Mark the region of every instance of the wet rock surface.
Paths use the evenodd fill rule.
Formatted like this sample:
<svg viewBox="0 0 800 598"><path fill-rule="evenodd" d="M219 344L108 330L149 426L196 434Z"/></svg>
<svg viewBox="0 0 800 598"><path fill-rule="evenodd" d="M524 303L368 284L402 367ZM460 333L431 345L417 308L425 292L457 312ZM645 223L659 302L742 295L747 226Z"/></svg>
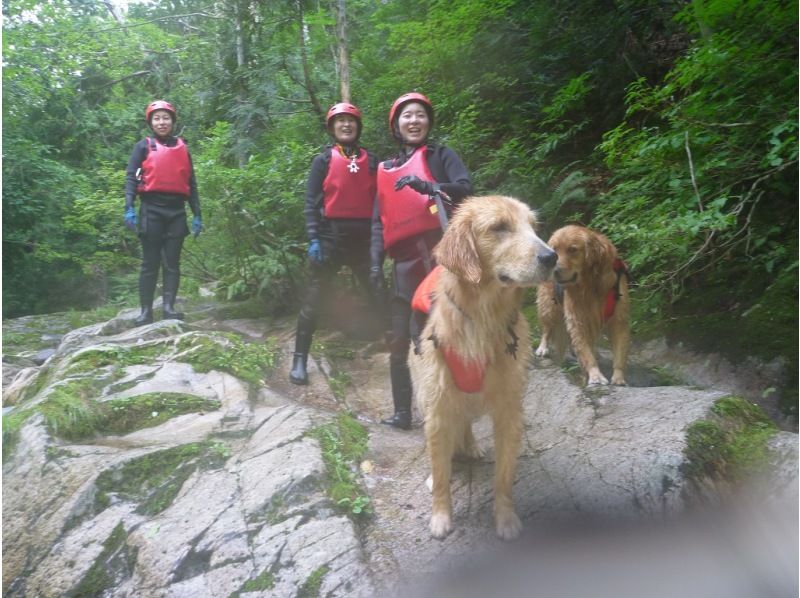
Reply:
<svg viewBox="0 0 800 598"><path fill-rule="evenodd" d="M415 413L413 429L405 433L377 423L392 411L387 352L377 336L319 330L311 351L308 386L290 385L287 375L293 343L293 321L224 317L224 312L203 308L188 323L165 321L131 329L136 310L125 310L112 319L73 330L56 329L49 343L14 353L4 344L4 410L7 417L61 397L65 389L80 389L96 401L117 406L144 396L197 397L214 405L119 434L102 433L67 440L37 411L23 422L13 445L3 449L3 588L6 596L387 596L556 595L575 579L556 556L562 553L608 556L610 537L635 561L635 545L679 545L681 534L663 541L659 533L642 537L640 526L684 519L701 496L686 474L687 428L709 416L716 401L732 392L730 387L659 384L663 378L634 356L630 387L583 387L570 370L545 361L532 362L525 400L524 440L514 487L515 506L526 528L521 540L507 545L495 538L492 523L494 461L490 421L482 418L473 427L484 458L454 463L452 485L455 532L440 542L429 537L430 494L426 485L428 467L420 415ZM330 498L322 450L312 431L342 411L350 411L369 431L368 451L357 469L373 511L369 517L349 518ZM781 517L797 511L797 434L782 432L769 438L771 464L759 486L759 505L772 504ZM245 365L245 353L236 353L219 368L199 366L198 355L212 347L238 351L233 339L275 348L276 364L254 380L251 372L234 375L232 360ZM748 582L771 577L776 585L796 578L796 555L792 565L773 561L773 570L754 568ZM797 548L796 522L782 520L775 542ZM541 593L532 592L527 573L535 571L541 583ZM24 323L11 321L3 329L26 335ZM55 351L38 367L32 359L46 348ZM22 364L5 380L9 361ZM713 494L723 503L725 491L720 484ZM722 575L714 562L706 570ZM676 565L664 556L664 569Z"/></svg>

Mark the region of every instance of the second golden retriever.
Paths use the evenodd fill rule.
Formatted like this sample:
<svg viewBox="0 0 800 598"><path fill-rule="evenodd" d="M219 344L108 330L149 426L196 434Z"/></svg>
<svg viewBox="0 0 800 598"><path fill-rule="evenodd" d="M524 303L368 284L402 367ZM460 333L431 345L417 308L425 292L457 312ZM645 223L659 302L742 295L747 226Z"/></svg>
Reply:
<svg viewBox="0 0 800 598"><path fill-rule="evenodd" d="M453 530L450 484L452 458L456 452L475 457L481 454L475 443L471 427L473 419L488 412L492 418L495 453L494 513L496 534L503 539L514 539L523 527L513 507L512 488L523 427L522 395L526 386L530 353L529 325L520 310L524 290L551 277L557 255L535 234L536 218L534 212L523 202L504 196L472 197L460 205L435 253L440 273L431 293L433 302L429 317L416 348L410 351L409 360L414 390L425 417L424 428L431 468L433 501L429 532L436 538L443 538Z"/></svg>
<svg viewBox="0 0 800 598"><path fill-rule="evenodd" d="M542 357L553 354L559 362L563 357L567 344L571 343L580 364L587 376L589 385L609 383L598 367L594 349L603 329L609 330L613 357L612 385L626 385L624 374L630 343L629 316L630 303L627 280L627 269L618 256L616 248L603 234L578 225L567 225L554 232L547 243L559 254L553 281L540 285L537 291L538 318L542 334L536 355Z"/></svg>

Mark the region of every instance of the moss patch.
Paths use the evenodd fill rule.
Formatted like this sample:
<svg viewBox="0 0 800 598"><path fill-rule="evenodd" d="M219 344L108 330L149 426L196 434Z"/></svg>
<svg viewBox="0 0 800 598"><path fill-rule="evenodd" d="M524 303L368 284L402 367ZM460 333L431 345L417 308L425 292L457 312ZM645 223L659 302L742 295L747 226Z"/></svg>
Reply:
<svg viewBox="0 0 800 598"><path fill-rule="evenodd" d="M178 349L183 353L175 358L190 364L198 372L206 372L215 370L227 372L251 384L257 385L261 384L265 375L275 367L280 351L276 338L269 338L264 344L243 342L240 337L231 333L224 333L214 337L199 335L188 335L179 340Z"/></svg>
<svg viewBox="0 0 800 598"><path fill-rule="evenodd" d="M327 566L322 566L314 571L306 580L302 586L298 590L296 598L316 598L319 596L319 592L324 576L328 573L329 569Z"/></svg>
<svg viewBox="0 0 800 598"><path fill-rule="evenodd" d="M717 401L712 408L709 418L692 423L687 430L687 446L685 450L685 462L682 468L683 472L690 480L717 479L733 482L740 482L766 465L768 458L767 441L777 432L777 428L759 407L739 397L726 397Z"/></svg>
<svg viewBox="0 0 800 598"><path fill-rule="evenodd" d="M237 591L231 594L228 598L238 598L242 594L240 593L265 591L274 588L275 579L274 574L268 569L264 569L256 578L249 580Z"/></svg>
<svg viewBox="0 0 800 598"><path fill-rule="evenodd" d="M129 578L132 574L135 566L138 553L138 548L129 548L126 543L127 534L121 522L114 529L109 537L104 543L102 552L97 558L92 566L77 586L65 595L69 597L78 597L101 596L103 592L116 586L124 579Z"/></svg>
<svg viewBox="0 0 800 598"><path fill-rule="evenodd" d="M348 413L339 413L333 422L314 429L309 433L320 442L328 480L328 495L341 511L349 515L359 518L370 514L369 498L361 487L357 473L360 460L366 452L368 437L367 429Z"/></svg>
<svg viewBox="0 0 800 598"><path fill-rule="evenodd" d="M106 416L105 420L98 426L98 431L107 434L122 435L140 429L157 426L173 417L184 414L209 411L219 409L220 405L219 401L207 399L194 395L179 393L147 393L123 399L119 399L107 402L101 404Z"/></svg>
<svg viewBox="0 0 800 598"><path fill-rule="evenodd" d="M53 388L45 400L30 408L17 410L3 418L3 443L4 459L12 454L19 437L19 432L25 421L35 413L41 413L51 434L66 440L78 441L92 438L99 434L121 435L140 429L157 426L171 418L182 414L212 410L220 408L220 402L192 395L179 393L150 393L104 402L97 401L97 381L90 379L79 379L68 381Z"/></svg>
<svg viewBox="0 0 800 598"><path fill-rule="evenodd" d="M84 351L74 356L71 360L65 374L72 375L95 371L100 368L108 366L113 366L117 368L122 368L133 365L139 365L153 363L159 355L165 351L166 347L162 344L151 344L142 346L114 346L100 347Z"/></svg>
<svg viewBox="0 0 800 598"><path fill-rule="evenodd" d="M227 447L218 442L207 441L200 443L193 443L155 452L127 462L119 467L104 471L98 477L95 484L97 490L93 507L93 515L101 512L111 504L113 498L138 503L137 513L151 516L161 512L170 505L186 480L197 470L203 471L222 468L230 452Z"/></svg>
<svg viewBox="0 0 800 598"><path fill-rule="evenodd" d="M9 460L13 454L17 444L18 444L20 431L23 425L35 412L33 409L15 409L14 411L2 416L2 432L3 436L2 440L3 458L4 463Z"/></svg>

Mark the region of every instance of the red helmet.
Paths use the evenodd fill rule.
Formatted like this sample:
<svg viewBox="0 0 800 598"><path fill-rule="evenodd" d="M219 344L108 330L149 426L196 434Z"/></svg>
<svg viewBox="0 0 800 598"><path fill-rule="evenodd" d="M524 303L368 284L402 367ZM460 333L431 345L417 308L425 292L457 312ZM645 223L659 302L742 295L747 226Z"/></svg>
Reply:
<svg viewBox="0 0 800 598"><path fill-rule="evenodd" d="M432 127L433 121L433 107L431 101L423 94L416 92L411 92L402 95L395 100L389 112L389 127L393 134L395 133L394 128L395 120L401 107L405 104L414 101L420 102L424 105Z"/></svg>
<svg viewBox="0 0 800 598"><path fill-rule="evenodd" d="M326 125L330 125L332 118L340 114L349 114L353 116L361 123L362 116L360 110L355 105L344 102L333 104L329 110L326 117Z"/></svg>
<svg viewBox="0 0 800 598"><path fill-rule="evenodd" d="M147 105L145 112L145 118L149 125L150 121L150 118L153 112L159 110L165 110L169 112L172 116L173 120L177 120L177 114L175 108L168 102L161 100L156 100Z"/></svg>
<svg viewBox="0 0 800 598"><path fill-rule="evenodd" d="M330 132L332 121L335 117L342 114L348 114L352 116L356 119L358 136L360 136L362 126L361 113L359 109L353 104L345 102L342 102L332 105L327 114L326 119L326 127Z"/></svg>

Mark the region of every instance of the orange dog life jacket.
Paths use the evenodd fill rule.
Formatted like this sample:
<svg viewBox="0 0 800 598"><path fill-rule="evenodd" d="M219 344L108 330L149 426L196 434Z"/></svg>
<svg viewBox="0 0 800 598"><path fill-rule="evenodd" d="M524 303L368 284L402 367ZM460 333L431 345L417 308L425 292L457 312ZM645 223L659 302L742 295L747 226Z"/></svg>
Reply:
<svg viewBox="0 0 800 598"><path fill-rule="evenodd" d="M464 393L477 393L482 391L487 362L464 359L452 348L445 346L442 350L442 354L450 372L456 387ZM426 277L417 288L412 299L412 309L426 314L430 313L433 301L433 293L443 266L436 266Z"/></svg>

